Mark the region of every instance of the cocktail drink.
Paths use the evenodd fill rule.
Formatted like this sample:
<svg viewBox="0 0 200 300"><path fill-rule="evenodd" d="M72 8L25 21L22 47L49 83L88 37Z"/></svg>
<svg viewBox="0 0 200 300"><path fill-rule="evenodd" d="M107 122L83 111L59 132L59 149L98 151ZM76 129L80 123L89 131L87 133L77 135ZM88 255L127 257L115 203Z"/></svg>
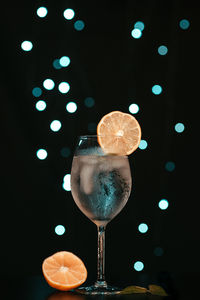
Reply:
<svg viewBox="0 0 200 300"><path fill-rule="evenodd" d="M72 165L71 176L71 190L75 202L81 211L93 222L97 225L98 233L98 249L97 282L92 286L79 288L79 291L83 293L94 294L107 294L120 292L119 290L106 284L105 277L105 230L106 226L123 208L128 200L131 190L131 175L128 157L124 155L110 155L103 152L98 142L98 136L81 136L78 141L78 145L75 152Z"/></svg>
<svg viewBox="0 0 200 300"><path fill-rule="evenodd" d="M94 285L87 287L81 287L77 291L88 294L115 294L120 292L120 289L107 285L105 278L105 230L106 226L123 208L127 202L131 191L131 186L132 182L128 156L138 148L141 138L141 129L139 123L132 115L118 111L113 111L102 118L98 124L97 129L97 135L80 136L74 155L71 173L71 189L74 200L79 208L91 221L97 225L98 233L98 249L97 272L97 279Z"/></svg>

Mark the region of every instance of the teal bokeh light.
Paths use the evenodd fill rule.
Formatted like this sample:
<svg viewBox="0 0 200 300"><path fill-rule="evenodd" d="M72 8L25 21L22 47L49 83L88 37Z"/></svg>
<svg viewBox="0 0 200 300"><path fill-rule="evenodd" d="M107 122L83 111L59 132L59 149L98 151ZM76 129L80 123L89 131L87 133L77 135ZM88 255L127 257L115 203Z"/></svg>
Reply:
<svg viewBox="0 0 200 300"><path fill-rule="evenodd" d="M145 26L143 22L142 21L138 21L134 24L134 28L136 28L140 30L141 31L143 31Z"/></svg>
<svg viewBox="0 0 200 300"><path fill-rule="evenodd" d="M148 145L147 141L142 139L140 142L139 147L139 149L144 150L146 149Z"/></svg>
<svg viewBox="0 0 200 300"><path fill-rule="evenodd" d="M177 123L174 128L176 129L174 130L178 133L182 133L185 129L185 127L183 123Z"/></svg>
<svg viewBox="0 0 200 300"><path fill-rule="evenodd" d="M158 95L162 93L162 87L159 85L157 84L153 86L152 89L152 93L156 95Z"/></svg>
<svg viewBox="0 0 200 300"><path fill-rule="evenodd" d="M186 19L182 19L179 23L180 28L184 30L187 30L189 28L190 24L190 22Z"/></svg>
<svg viewBox="0 0 200 300"><path fill-rule="evenodd" d="M168 161L167 163L166 161L165 168L168 172L170 172L174 171L175 167L175 163L171 161Z"/></svg>
<svg viewBox="0 0 200 300"><path fill-rule="evenodd" d="M74 24L74 28L78 31L82 31L84 29L85 25L85 23L81 20L77 20Z"/></svg>
<svg viewBox="0 0 200 300"><path fill-rule="evenodd" d="M158 47L158 53L163 56L167 54L168 52L168 48L166 46L162 45Z"/></svg>
<svg viewBox="0 0 200 300"><path fill-rule="evenodd" d="M42 95L42 91L41 88L37 87L36 87L32 89L32 95L35 97L40 97Z"/></svg>
<svg viewBox="0 0 200 300"><path fill-rule="evenodd" d="M95 103L95 102L94 98L90 97L86 97L84 101L85 106L89 108L93 107Z"/></svg>

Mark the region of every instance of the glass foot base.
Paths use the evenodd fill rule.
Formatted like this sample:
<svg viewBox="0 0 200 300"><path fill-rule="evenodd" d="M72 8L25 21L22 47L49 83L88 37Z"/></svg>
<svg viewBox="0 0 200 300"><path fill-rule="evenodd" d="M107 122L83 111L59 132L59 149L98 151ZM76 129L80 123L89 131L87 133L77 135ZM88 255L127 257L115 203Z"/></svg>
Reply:
<svg viewBox="0 0 200 300"><path fill-rule="evenodd" d="M108 286L101 286L91 285L93 286L83 287L82 287L75 289L75 292L83 294L92 295L112 295L119 294L121 290L120 288L115 287L107 285Z"/></svg>

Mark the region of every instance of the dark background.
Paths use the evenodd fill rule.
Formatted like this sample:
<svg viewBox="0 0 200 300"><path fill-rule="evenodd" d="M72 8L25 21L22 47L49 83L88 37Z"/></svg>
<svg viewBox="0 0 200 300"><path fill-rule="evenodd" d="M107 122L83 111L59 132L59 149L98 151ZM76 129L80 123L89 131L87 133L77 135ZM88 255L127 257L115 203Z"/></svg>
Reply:
<svg viewBox="0 0 200 300"><path fill-rule="evenodd" d="M108 225L106 235L106 273L107 281L120 285L136 284L146 286L150 283L160 284L171 294L181 299L195 289L199 281L199 254L198 195L195 191L193 172L198 179L195 151L198 135L194 134L195 120L194 114L198 105L197 83L198 43L197 17L199 16L197 1L144 1L30 1L6 2L1 10L1 132L1 248L2 252L1 275L2 281L41 275L41 266L43 259L60 250L72 251L84 260L89 272L88 283L92 283L96 278L96 226L82 214L76 206L70 192L66 192L62 187L63 175L70 173L73 151L78 135L94 133L88 130L88 123L97 124L103 115L113 110L128 112L128 108L131 103L137 103L140 109L136 117L142 128L142 138L148 141L148 147L143 151L139 149L129 157L134 181L132 194L124 210ZM36 86L41 87L43 92L41 98L47 102L46 111L40 112L35 109L36 98L32 94L32 89ZM69 67L57 70L52 67L53 60L64 55L70 56L71 62ZM131 38L131 32L136 21L144 21L145 27L141 39ZM71 87L70 92L64 95L56 89L60 81L68 81ZM55 118L62 122L62 129L57 133L50 131L49 124ZM52 91L45 90L42 85L45 78L52 78L57 84ZM75 18L70 21L65 20L62 14L65 8L73 8L76 14ZM36 157L36 151L40 148L46 148L49 155L43 162ZM29 39L33 44L33 50L27 53L21 49L21 42ZM65 106L70 101L76 101L78 108L74 114L67 113ZM46 6L49 14L44 18L37 17L36 11L39 6ZM78 18L85 22L85 29L79 32L74 29L73 24ZM169 199L169 208L163 211L158 208L158 201L163 198ZM54 228L59 224L66 226L66 233L61 236L55 235ZM141 234L136 227L142 222L148 223L149 229L146 234ZM164 91L159 95L154 95L151 90L153 84L160 84ZM133 264L140 259L144 264L144 270L140 272L134 271ZM87 108L84 103L85 97L93 97L96 104L91 108ZM185 126L185 131L180 134L175 132L174 125L181 121ZM166 56L160 56L157 51L159 45L165 45L169 48ZM190 20L190 27L183 31L179 26L180 19ZM60 152L63 147L70 147L71 155L67 158L62 157ZM166 171L165 166L166 161L173 161L176 169L172 172ZM162 257L155 256L154 251L155 247L161 247L164 251Z"/></svg>

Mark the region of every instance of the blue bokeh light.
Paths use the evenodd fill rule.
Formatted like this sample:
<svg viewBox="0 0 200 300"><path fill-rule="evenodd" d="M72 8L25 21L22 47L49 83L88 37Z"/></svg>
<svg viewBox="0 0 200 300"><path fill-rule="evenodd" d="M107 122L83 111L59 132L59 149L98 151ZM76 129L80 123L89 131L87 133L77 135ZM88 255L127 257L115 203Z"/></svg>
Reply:
<svg viewBox="0 0 200 300"><path fill-rule="evenodd" d="M139 147L139 149L144 150L147 148L148 144L146 140L142 139L140 142Z"/></svg>
<svg viewBox="0 0 200 300"><path fill-rule="evenodd" d="M167 161L169 162L166 162L165 167L166 170L170 172L174 171L175 167L175 163L171 161Z"/></svg>
<svg viewBox="0 0 200 300"><path fill-rule="evenodd" d="M82 31L84 29L85 25L85 23L81 20L77 20L74 24L74 28L78 31Z"/></svg>
<svg viewBox="0 0 200 300"><path fill-rule="evenodd" d="M94 98L90 97L86 97L84 101L85 106L89 108L93 107L95 103L95 102Z"/></svg>
<svg viewBox="0 0 200 300"><path fill-rule="evenodd" d="M157 84L153 86L152 89L152 93L156 95L158 95L162 93L162 87L159 85Z"/></svg>
<svg viewBox="0 0 200 300"><path fill-rule="evenodd" d="M65 158L70 156L71 152L69 147L63 147L60 152L62 157L66 157Z"/></svg>
<svg viewBox="0 0 200 300"><path fill-rule="evenodd" d="M164 250L160 247L156 247L154 250L154 255L157 256L162 256L164 252Z"/></svg>
<svg viewBox="0 0 200 300"><path fill-rule="evenodd" d="M185 127L183 123L177 123L174 128L177 133L182 133L185 129Z"/></svg>
<svg viewBox="0 0 200 300"><path fill-rule="evenodd" d="M168 52L168 48L166 46L162 45L158 47L158 53L163 56L164 54L165 56Z"/></svg>
<svg viewBox="0 0 200 300"><path fill-rule="evenodd" d="M134 28L136 28L140 30L141 31L143 31L145 26L143 22L142 21L138 21L134 24Z"/></svg>
<svg viewBox="0 0 200 300"><path fill-rule="evenodd" d="M53 62L53 67L56 69L61 69L62 67L60 64L60 59L55 59Z"/></svg>
<svg viewBox="0 0 200 300"><path fill-rule="evenodd" d="M180 28L184 30L187 30L189 28L190 24L190 22L186 19L182 19L179 23Z"/></svg>
<svg viewBox="0 0 200 300"><path fill-rule="evenodd" d="M37 87L36 87L32 89L32 93L34 97L40 97L42 95L42 91L41 88Z"/></svg>

